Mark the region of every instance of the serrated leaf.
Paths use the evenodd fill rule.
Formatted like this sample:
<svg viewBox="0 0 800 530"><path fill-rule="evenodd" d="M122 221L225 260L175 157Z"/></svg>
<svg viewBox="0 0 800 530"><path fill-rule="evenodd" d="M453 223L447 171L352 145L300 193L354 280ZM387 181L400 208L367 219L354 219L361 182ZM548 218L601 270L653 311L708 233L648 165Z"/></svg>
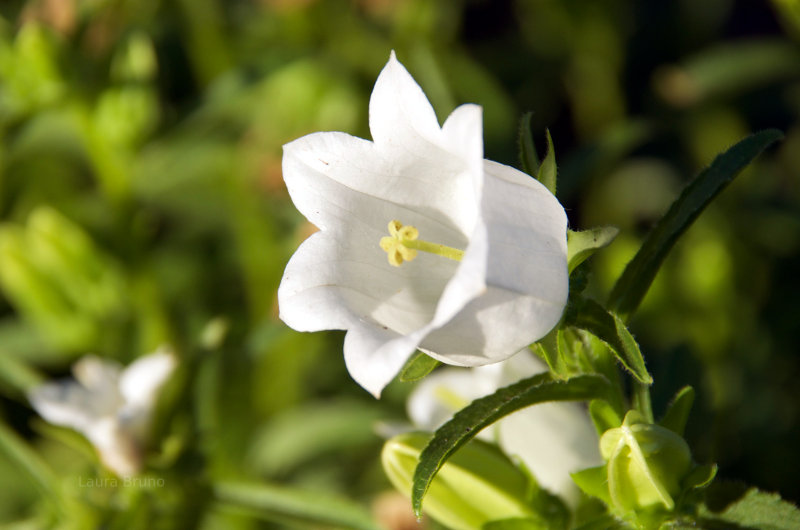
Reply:
<svg viewBox="0 0 800 530"><path fill-rule="evenodd" d="M679 435L683 436L694 399L695 393L691 386L686 386L679 390L673 398L668 407L667 411L664 416L659 422L660 425L671 430Z"/></svg>
<svg viewBox="0 0 800 530"><path fill-rule="evenodd" d="M262 483L225 482L215 484L213 488L215 498L220 503L246 510L261 518L270 521L301 523L306 527L310 525L328 528L346 528L356 530L380 530L365 508L346 499L316 491L307 491L296 488Z"/></svg>
<svg viewBox="0 0 800 530"><path fill-rule="evenodd" d="M781 131L770 129L749 136L715 158L711 165L702 171L682 192L648 235L638 252L628 264L612 290L609 299L609 308L625 318L636 310L644 297L666 256L679 238L712 200L759 154L770 145L783 137Z"/></svg>
<svg viewBox="0 0 800 530"><path fill-rule="evenodd" d="M546 135L548 147L546 156L539 167L536 178L544 185L548 188L553 195L556 195L557 183L557 168L553 143L549 130L546 130Z"/></svg>
<svg viewBox="0 0 800 530"><path fill-rule="evenodd" d="M589 332L607 344L620 362L639 382L649 385L653 381L645 366L644 360L638 345L620 318L613 313L608 311L596 302L590 299L583 299L574 315L574 320L568 323L574 326Z"/></svg>
<svg viewBox="0 0 800 530"><path fill-rule="evenodd" d="M559 347L557 338L559 330L555 328L548 333L548 334L533 345L534 350L540 358L546 362L550 371L555 374L561 375L565 374L565 367L559 354Z"/></svg>
<svg viewBox="0 0 800 530"><path fill-rule="evenodd" d="M723 483L707 493L707 504L700 507L700 517L711 519L715 523L727 523L727 527L767 530L795 530L800 527L800 510L794 505L782 499L778 494L763 492L751 487L742 492L740 488Z"/></svg>
<svg viewBox="0 0 800 530"><path fill-rule="evenodd" d="M543 373L500 389L494 393L477 400L455 414L453 418L437 430L430 442L420 454L420 462L415 471L412 490L412 505L417 516L421 514L422 500L432 480L445 461L460 447L475 436L480 430L503 417L515 411L528 406L548 401L575 401L597 399L608 399L612 391L610 384L604 377L596 375L581 375L565 381L556 380L548 373Z"/></svg>
<svg viewBox="0 0 800 530"><path fill-rule="evenodd" d="M531 176L536 176L540 163L531 132L531 122L532 112L526 112L520 120L518 135L518 146L520 162L523 170Z"/></svg>
<svg viewBox="0 0 800 530"><path fill-rule="evenodd" d="M611 226L602 226L583 231L576 231L568 230L567 239L568 269L570 273L579 265L599 249L604 247L611 243L619 232L618 228Z"/></svg>
<svg viewBox="0 0 800 530"><path fill-rule="evenodd" d="M401 370L399 376L399 380L403 382L413 382L422 379L442 363L434 359L420 351L418 351L410 357Z"/></svg>

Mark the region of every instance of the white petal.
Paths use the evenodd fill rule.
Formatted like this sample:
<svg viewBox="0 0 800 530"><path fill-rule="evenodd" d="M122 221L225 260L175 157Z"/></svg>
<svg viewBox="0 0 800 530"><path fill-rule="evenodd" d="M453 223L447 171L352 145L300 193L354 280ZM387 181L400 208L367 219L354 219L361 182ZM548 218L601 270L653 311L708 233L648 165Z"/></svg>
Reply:
<svg viewBox="0 0 800 530"><path fill-rule="evenodd" d="M389 221L396 219L415 226L428 238L449 246L465 246L467 235L472 231L478 208L471 173L475 171L475 162L432 145L422 151L400 146L391 152L380 153L372 142L337 132L326 132L307 135L284 146L283 176L294 204L308 220L323 230L336 228L357 234L367 230L379 230L384 236ZM421 157L428 150L433 161Z"/></svg>
<svg viewBox="0 0 800 530"><path fill-rule="evenodd" d="M110 396L117 393L117 386L120 375L122 371L122 366L114 360L102 358L92 355L88 355L83 357L74 364L72 370L74 376L77 381L87 389L99 396Z"/></svg>
<svg viewBox="0 0 800 530"><path fill-rule="evenodd" d="M602 459L599 452L597 434L583 406L575 403L546 403L532 406L517 412L503 419L499 424L499 444L506 454L518 456L533 473L539 483L552 492L560 495L573 504L578 498L578 491L568 473L602 464Z"/></svg>
<svg viewBox="0 0 800 530"><path fill-rule="evenodd" d="M137 441L113 418L105 418L93 423L88 430L84 433L98 452L101 460L106 467L122 477L132 476L138 472L141 466L141 452Z"/></svg>
<svg viewBox="0 0 800 530"><path fill-rule="evenodd" d="M389 265L385 252L378 247L380 235L376 230L374 236L364 241L353 241L337 231L316 232L298 248L287 265L278 292L281 319L297 331L317 331L325 329L345 329L366 321L386 327L398 333L407 333L427 324L433 317L435 305L455 266L453 262L430 256L421 256L400 268Z"/></svg>
<svg viewBox="0 0 800 530"><path fill-rule="evenodd" d="M566 215L557 200L537 181L508 166L486 161L482 204L487 243L486 290L443 327L430 334L423 343L423 347L439 360L456 365L475 366L503 360L545 335L560 320L568 293L568 277L566 259ZM479 239L474 235L469 247Z"/></svg>
<svg viewBox="0 0 800 530"><path fill-rule="evenodd" d="M476 236L438 299L433 316L426 312L433 308L437 291L420 289L416 292L421 295L422 302L415 306L413 287L422 285L434 278L447 280L435 273L440 267L449 266L450 261L436 256L422 256L398 269L414 275L407 278L393 295L376 297L375 309L368 318L366 314L350 327L345 343L345 358L349 373L358 383L378 398L383 388L397 373L414 350L427 344L427 336L448 323L475 297L485 290L483 279L484 275L486 242L484 238ZM418 323L410 318L415 308L421 325L425 319L430 321L415 329L398 329L399 324L413 324ZM380 278L384 285L391 276L387 269ZM454 337L449 337L456 348L463 344Z"/></svg>
<svg viewBox="0 0 800 530"><path fill-rule="evenodd" d="M425 150L429 144L440 144L442 135L434 110L421 89L405 68L396 58L392 50L389 61L381 72L374 87L369 104L369 114L370 130L374 141L382 147L388 149Z"/></svg>
<svg viewBox="0 0 800 530"><path fill-rule="evenodd" d="M97 418L103 416L96 410L98 402L90 392L74 381L60 381L40 385L32 389L28 394L28 399L35 410L48 422L53 424L72 428L81 432L85 433L89 427Z"/></svg>
<svg viewBox="0 0 800 530"><path fill-rule="evenodd" d="M481 176L483 156L482 107L474 104L466 104L460 106L453 111L442 126L444 144L451 153L459 153L462 158L474 165L475 173L478 177L476 183L483 182ZM480 196L478 188L476 198Z"/></svg>
<svg viewBox="0 0 800 530"><path fill-rule="evenodd" d="M398 373L410 355L414 351L419 340L418 334L401 335L393 331L371 323L367 322L349 329L345 338L344 349L345 364L352 378L361 386L378 399L383 389Z"/></svg>
<svg viewBox="0 0 800 530"><path fill-rule="evenodd" d="M128 404L145 407L152 404L160 387L164 384L176 366L176 360L173 354L164 349L155 353L143 356L132 363L124 370L120 379L120 391Z"/></svg>

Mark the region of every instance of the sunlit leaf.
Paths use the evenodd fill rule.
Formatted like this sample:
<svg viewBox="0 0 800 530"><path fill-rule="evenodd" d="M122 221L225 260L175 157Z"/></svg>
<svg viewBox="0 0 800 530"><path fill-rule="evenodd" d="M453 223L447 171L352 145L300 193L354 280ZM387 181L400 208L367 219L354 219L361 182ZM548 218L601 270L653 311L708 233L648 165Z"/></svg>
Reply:
<svg viewBox="0 0 800 530"><path fill-rule="evenodd" d="M405 382L412 382L417 381L423 378L442 363L434 359L420 351L418 351L411 356L402 369L399 375L399 380Z"/></svg>
<svg viewBox="0 0 800 530"><path fill-rule="evenodd" d="M610 244L620 231L614 226L602 226L583 231L576 231L568 230L567 246L568 248L568 269L570 273L579 265L593 254L597 250Z"/></svg>
<svg viewBox="0 0 800 530"><path fill-rule="evenodd" d="M537 175L537 179L551 191L555 196L557 187L557 168L554 148L552 138L548 129L546 131L546 135L548 147L547 150L547 154L539 167Z"/></svg>
<svg viewBox="0 0 800 530"><path fill-rule="evenodd" d="M596 399L606 399L611 393L610 385L606 379L597 375L581 375L565 381L556 380L548 373L537 375L500 389L492 394L477 400L454 415L454 417L436 431L433 438L420 455L420 462L415 472L412 493L412 502L414 510L417 515L421 514L422 500L433 478L444 463L456 450L476 435L480 430L503 417L519 409L539 403L550 401L576 401Z"/></svg>
<svg viewBox="0 0 800 530"><path fill-rule="evenodd" d="M642 354L637 343L620 318L613 313L608 311L595 301L588 299L582 299L579 307L575 312L575 320L569 323L594 335L608 345L622 365L640 382L646 384L652 384L652 378L646 368Z"/></svg>
<svg viewBox="0 0 800 530"><path fill-rule="evenodd" d="M668 407L667 411L659 423L661 426L665 427L682 436L694 401L695 393L691 386L687 386L678 391Z"/></svg>
<svg viewBox="0 0 800 530"><path fill-rule="evenodd" d="M759 154L770 145L782 138L783 134L778 130L770 129L749 136L721 154L686 187L667 212L648 235L638 252L628 264L612 290L609 300L609 308L624 318L634 312L643 299L662 263L674 244L704 209L733 179L742 170Z"/></svg>
<svg viewBox="0 0 800 530"><path fill-rule="evenodd" d="M540 163L534 142L531 130L531 122L532 112L526 112L520 120L518 135L518 146L520 162L523 170L530 175L536 176Z"/></svg>

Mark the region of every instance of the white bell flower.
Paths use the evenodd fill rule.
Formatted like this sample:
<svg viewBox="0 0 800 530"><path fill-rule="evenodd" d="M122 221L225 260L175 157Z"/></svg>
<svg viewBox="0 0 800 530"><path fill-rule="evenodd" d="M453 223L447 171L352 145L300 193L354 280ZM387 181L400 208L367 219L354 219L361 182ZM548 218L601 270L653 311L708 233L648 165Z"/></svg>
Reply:
<svg viewBox="0 0 800 530"><path fill-rule="evenodd" d="M579 497L578 489L569 473L604 463L599 451L598 436L585 408L579 404L566 402L554 402L534 405L508 415L481 432L478 436L488 441L495 441L508 456L518 458L533 474L540 485L574 505ZM498 389L546 370L546 366L528 352L522 352L505 362L471 369L440 368L421 381L411 394L407 403L408 416L417 428L433 431L451 418L453 414L474 400L492 393Z"/></svg>
<svg viewBox="0 0 800 530"><path fill-rule="evenodd" d="M369 107L372 142L339 132L318 132L284 145L283 176L295 207L320 230L302 243L287 265L278 292L281 319L297 331L347 329L344 347L345 362L352 377L376 398L416 348L449 365L476 366L502 361L546 334L559 321L567 299L568 284L565 212L553 195L535 179L510 167L483 159L481 107L469 104L458 107L440 128L434 111L421 89L392 53L374 88Z"/></svg>
<svg viewBox="0 0 800 530"><path fill-rule="evenodd" d="M29 401L37 412L50 423L71 428L83 434L94 445L104 465L120 476L127 477L135 474L140 470L142 456L141 451L146 438L152 412L156 402L157 393L175 368L176 358L164 349L142 357L125 368L115 361L90 355L82 358L72 366L74 379L45 383L34 388L28 394Z"/></svg>

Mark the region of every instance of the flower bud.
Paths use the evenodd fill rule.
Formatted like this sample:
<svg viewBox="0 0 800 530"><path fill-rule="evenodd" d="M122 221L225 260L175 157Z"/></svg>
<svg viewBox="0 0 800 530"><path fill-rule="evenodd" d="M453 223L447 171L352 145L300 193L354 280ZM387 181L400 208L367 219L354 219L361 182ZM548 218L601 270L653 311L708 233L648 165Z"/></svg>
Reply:
<svg viewBox="0 0 800 530"><path fill-rule="evenodd" d="M432 482L423 503L425 513L447 527L456 530L480 530L485 523L493 520L512 518L540 518L527 501L528 482L526 476L518 469L496 448L478 440L472 440L452 456L442 467ZM414 471L419 461L420 453L430 439L430 435L425 433L406 433L388 440L383 448L382 459L384 470L395 488L410 497Z"/></svg>
<svg viewBox="0 0 800 530"><path fill-rule="evenodd" d="M659 507L671 510L675 507L674 497L680 493L682 480L691 468L691 454L688 446L681 436L666 428L645 422L639 414L633 411L627 414L622 426L606 431L601 438L600 445L601 453L607 461L608 487L612 504L618 511L627 512Z"/></svg>

